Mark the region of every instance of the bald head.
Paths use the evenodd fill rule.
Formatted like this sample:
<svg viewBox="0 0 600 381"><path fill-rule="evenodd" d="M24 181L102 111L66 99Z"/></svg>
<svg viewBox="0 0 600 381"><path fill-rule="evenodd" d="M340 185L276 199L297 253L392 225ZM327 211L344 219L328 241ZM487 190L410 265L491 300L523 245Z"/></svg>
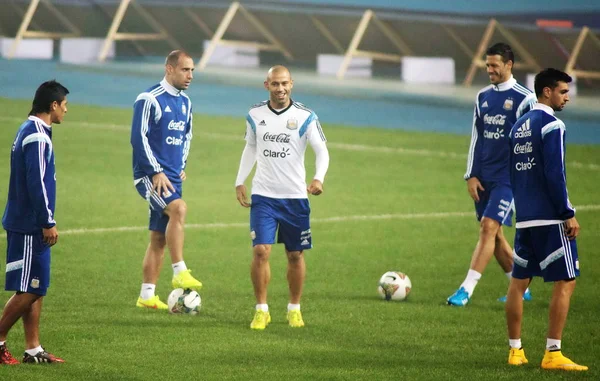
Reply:
<svg viewBox="0 0 600 381"><path fill-rule="evenodd" d="M277 109L282 109L288 107L291 102L291 93L293 86L293 81L291 77L291 74L287 68L281 65L277 65L270 68L267 74L267 78L264 82L264 87L270 94L270 102L271 106Z"/></svg>
<svg viewBox="0 0 600 381"><path fill-rule="evenodd" d="M174 50L167 56L165 64L165 80L179 90L186 90L189 86L193 78L194 64L193 60L188 53L182 50Z"/></svg>
<svg viewBox="0 0 600 381"><path fill-rule="evenodd" d="M167 56L165 61L165 65L169 65L173 67L177 67L179 62L182 57L191 59L191 57L188 53L183 50L174 50Z"/></svg>
<svg viewBox="0 0 600 381"><path fill-rule="evenodd" d="M277 65L272 67L268 70L267 77L267 82L271 78L276 75L287 75L290 79L291 81L291 74L289 70L285 66L281 65Z"/></svg>

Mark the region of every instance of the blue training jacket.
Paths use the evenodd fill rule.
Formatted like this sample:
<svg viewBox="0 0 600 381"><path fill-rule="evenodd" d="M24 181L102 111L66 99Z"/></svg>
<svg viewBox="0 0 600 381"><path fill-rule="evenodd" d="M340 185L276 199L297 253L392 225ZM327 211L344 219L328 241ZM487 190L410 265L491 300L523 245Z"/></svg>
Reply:
<svg viewBox="0 0 600 381"><path fill-rule="evenodd" d="M536 101L535 95L528 89L518 83L513 77L507 81L497 85L490 85L483 89L477 94L474 112L471 142L467 162L467 170L464 176L465 180L475 176L481 181L509 184L509 169L508 164L509 158L508 135L513 125L520 116L529 111Z"/></svg>
<svg viewBox="0 0 600 381"><path fill-rule="evenodd" d="M511 183L515 203L517 228L549 225L559 223L574 216L575 210L569 201L566 183L565 156L565 135L566 131L564 123L554 116L554 111L548 106L538 103L532 110L521 117L515 124L510 133L510 163Z"/></svg>
<svg viewBox="0 0 600 381"><path fill-rule="evenodd" d="M56 180L54 152L52 142L52 132L51 127L35 116L29 116L28 120L22 124L19 128L11 150L11 169L7 202L2 221L5 230L25 234L31 234L40 233L42 228L50 228L56 225L54 218L56 193Z"/></svg>
<svg viewBox="0 0 600 381"><path fill-rule="evenodd" d="M147 176L151 177L160 172L164 172L171 182L182 183L179 174L185 168L192 137L192 116L191 101L185 93L176 89L164 79L159 83L138 96L134 104L134 108L131 133L131 143L133 150L132 160L134 181Z"/></svg>

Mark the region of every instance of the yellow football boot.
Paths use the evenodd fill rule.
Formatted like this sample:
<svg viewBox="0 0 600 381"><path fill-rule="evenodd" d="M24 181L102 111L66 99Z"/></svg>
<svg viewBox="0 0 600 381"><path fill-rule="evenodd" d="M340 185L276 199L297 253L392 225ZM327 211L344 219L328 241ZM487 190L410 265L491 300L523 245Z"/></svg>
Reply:
<svg viewBox="0 0 600 381"><path fill-rule="evenodd" d="M588 367L574 363L572 360L564 356L561 351L550 351L546 350L545 355L540 366L544 369L554 369L572 371L587 371Z"/></svg>
<svg viewBox="0 0 600 381"><path fill-rule="evenodd" d="M527 364L528 362L523 349L511 348L509 354L508 360L508 364L513 365L520 365Z"/></svg>
<svg viewBox="0 0 600 381"><path fill-rule="evenodd" d="M197 291L199 291L202 287L202 283L190 275L191 271L190 269L182 271L177 275L173 276L172 283L173 288L191 289Z"/></svg>
<svg viewBox="0 0 600 381"><path fill-rule="evenodd" d="M266 327L271 321L271 317L269 312L268 311L256 310L254 317L251 323L250 328L256 330L264 330Z"/></svg>
<svg viewBox="0 0 600 381"><path fill-rule="evenodd" d="M304 327L304 323L301 312L298 308L298 310L292 310L288 311L287 315L287 319L290 327L298 328L300 327Z"/></svg>
<svg viewBox="0 0 600 381"><path fill-rule="evenodd" d="M152 309L163 310L167 310L168 308L167 304L163 303L159 298L156 294L155 296L149 299L145 300L140 297L139 296L136 305L138 307Z"/></svg>

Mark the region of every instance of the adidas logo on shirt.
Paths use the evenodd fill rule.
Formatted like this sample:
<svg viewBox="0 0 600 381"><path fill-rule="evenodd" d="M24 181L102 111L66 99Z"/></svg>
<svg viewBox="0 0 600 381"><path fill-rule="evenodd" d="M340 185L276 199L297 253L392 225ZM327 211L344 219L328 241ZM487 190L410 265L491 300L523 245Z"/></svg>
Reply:
<svg viewBox="0 0 600 381"><path fill-rule="evenodd" d="M167 112L171 112L171 110L169 106L167 105L164 111Z"/></svg>
<svg viewBox="0 0 600 381"><path fill-rule="evenodd" d="M530 128L530 119L527 119L524 124L517 128L517 131L514 136L516 138L522 138L529 137L533 134Z"/></svg>
<svg viewBox="0 0 600 381"><path fill-rule="evenodd" d="M487 107L488 107L488 105L487 101L483 101L485 102L481 105L482 108Z"/></svg>
<svg viewBox="0 0 600 381"><path fill-rule="evenodd" d="M261 120L260 124L259 122L259 126L266 126L266 122L264 120Z"/></svg>

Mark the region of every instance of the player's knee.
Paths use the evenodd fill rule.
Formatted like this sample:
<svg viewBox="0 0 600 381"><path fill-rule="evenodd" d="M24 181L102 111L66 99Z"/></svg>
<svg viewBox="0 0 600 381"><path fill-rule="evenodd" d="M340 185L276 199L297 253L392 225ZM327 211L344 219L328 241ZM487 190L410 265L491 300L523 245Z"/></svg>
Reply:
<svg viewBox="0 0 600 381"><path fill-rule="evenodd" d="M303 257L303 251L289 251L291 252L287 252L288 261L291 263L295 263L300 261Z"/></svg>
<svg viewBox="0 0 600 381"><path fill-rule="evenodd" d="M575 278L567 280L559 281L555 283L557 288L558 288L558 291L564 295L571 295L573 292L575 288L576 283L576 279Z"/></svg>
<svg viewBox="0 0 600 381"><path fill-rule="evenodd" d="M480 235L492 238L492 237L497 240L498 238L497 234L499 229L500 229L500 226L498 222L492 219L488 218L484 218L481 220L480 227Z"/></svg>
<svg viewBox="0 0 600 381"><path fill-rule="evenodd" d="M271 249L270 245L255 245L253 251L254 256L257 260L266 261L269 259L270 255Z"/></svg>
<svg viewBox="0 0 600 381"><path fill-rule="evenodd" d="M509 284L509 292L514 291L521 295L525 293L526 290L529 285L529 280L525 279L523 279L511 278L511 280Z"/></svg>
<svg viewBox="0 0 600 381"><path fill-rule="evenodd" d="M187 211L187 205L184 200L178 199L171 202L167 207L166 211L170 219L175 219L183 221L185 218Z"/></svg>
<svg viewBox="0 0 600 381"><path fill-rule="evenodd" d="M154 231L152 231L150 237L150 243L151 249L155 251L160 251L161 249L164 253L164 249L166 245L166 238L164 234L160 232Z"/></svg>

